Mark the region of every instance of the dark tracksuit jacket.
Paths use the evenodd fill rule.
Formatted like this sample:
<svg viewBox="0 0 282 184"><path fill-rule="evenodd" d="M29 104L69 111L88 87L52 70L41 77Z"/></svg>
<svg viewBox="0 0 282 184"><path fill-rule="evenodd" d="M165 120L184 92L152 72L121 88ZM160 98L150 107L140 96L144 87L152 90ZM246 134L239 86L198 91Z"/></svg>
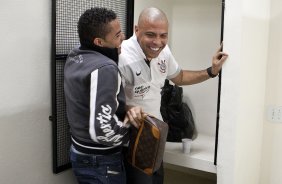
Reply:
<svg viewBox="0 0 282 184"><path fill-rule="evenodd" d="M67 111L67 116L71 131L73 146L80 152L92 154L107 154L114 153L121 150L123 144L128 142L128 126L123 125L123 121L125 116L125 98L124 91L122 87L121 78L118 68L117 63L118 54L116 49L106 49L98 47L88 48L79 47L72 50L68 56L64 69L64 88Z"/></svg>

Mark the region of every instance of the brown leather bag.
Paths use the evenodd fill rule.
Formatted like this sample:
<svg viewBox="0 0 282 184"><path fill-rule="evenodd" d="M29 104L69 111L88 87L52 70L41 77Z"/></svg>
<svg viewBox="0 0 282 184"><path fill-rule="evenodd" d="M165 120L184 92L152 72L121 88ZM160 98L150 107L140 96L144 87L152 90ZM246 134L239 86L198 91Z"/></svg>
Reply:
<svg viewBox="0 0 282 184"><path fill-rule="evenodd" d="M132 129L129 146L129 152L127 158L128 162L135 167L139 169L148 175L152 175L154 172L160 168L163 158L166 140L168 132L168 124L150 115L147 115L141 125L139 129L133 128Z"/></svg>

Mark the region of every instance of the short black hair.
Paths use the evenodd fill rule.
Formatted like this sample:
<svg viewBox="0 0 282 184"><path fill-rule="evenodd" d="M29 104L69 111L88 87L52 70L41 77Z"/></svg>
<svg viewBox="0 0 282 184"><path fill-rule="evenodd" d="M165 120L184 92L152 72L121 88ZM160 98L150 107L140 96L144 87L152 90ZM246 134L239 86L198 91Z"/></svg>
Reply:
<svg viewBox="0 0 282 184"><path fill-rule="evenodd" d="M109 9L101 7L93 7L95 8L88 9L80 16L77 27L78 29L78 33L81 45L84 46L89 47L93 46L93 42L94 38L102 38L104 39L107 34L111 31L109 27L108 28L108 23L116 19L117 17L116 13L113 11Z"/></svg>

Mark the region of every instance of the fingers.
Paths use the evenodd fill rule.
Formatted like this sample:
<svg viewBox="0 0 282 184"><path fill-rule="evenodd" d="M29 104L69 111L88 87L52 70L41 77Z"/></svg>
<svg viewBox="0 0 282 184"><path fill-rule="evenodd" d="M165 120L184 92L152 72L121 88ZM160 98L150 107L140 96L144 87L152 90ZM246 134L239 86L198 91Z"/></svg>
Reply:
<svg viewBox="0 0 282 184"><path fill-rule="evenodd" d="M124 121L123 120L124 124L130 124L134 126L134 127L138 129L140 126L140 122L132 121L130 121L130 119L126 114Z"/></svg>
<svg viewBox="0 0 282 184"><path fill-rule="evenodd" d="M222 51L223 45L223 43L221 43L221 44L217 51L213 57L212 66L212 70L214 74L218 74L222 67L222 66L228 57L228 54Z"/></svg>
<svg viewBox="0 0 282 184"><path fill-rule="evenodd" d="M228 56L226 53L221 52L217 54L213 59L212 66L212 70L217 73L221 70L222 66L226 60Z"/></svg>
<svg viewBox="0 0 282 184"><path fill-rule="evenodd" d="M220 46L216 52L217 53L221 52L223 47L223 42L221 42Z"/></svg>
<svg viewBox="0 0 282 184"><path fill-rule="evenodd" d="M127 115L129 116L130 120L138 120L142 119L142 115L143 111L141 107L138 106L134 107L136 106L132 107L127 111Z"/></svg>
<svg viewBox="0 0 282 184"><path fill-rule="evenodd" d="M124 118L124 122L125 124L129 123L134 126L134 127L138 129L140 126L140 124L134 121L132 121L128 120L130 119L126 114L125 120Z"/></svg>
<svg viewBox="0 0 282 184"><path fill-rule="evenodd" d="M134 127L139 128L143 120L143 111L141 107L132 107L127 111L127 115L129 123L131 123Z"/></svg>
<svg viewBox="0 0 282 184"><path fill-rule="evenodd" d="M218 60L222 60L223 57L224 59L225 60L228 56L229 55L224 52L219 52L215 55L214 59L220 61Z"/></svg>
<svg viewBox="0 0 282 184"><path fill-rule="evenodd" d="M144 112L142 114L142 118L145 119L146 118L148 114Z"/></svg>
<svg viewBox="0 0 282 184"><path fill-rule="evenodd" d="M127 124L129 120L128 116L126 115L123 122L125 124Z"/></svg>
<svg viewBox="0 0 282 184"><path fill-rule="evenodd" d="M223 42L221 42L220 46L214 55L213 60L214 63L215 61L214 65L215 64L219 62L223 62L227 59L228 55L228 54L222 51L223 46Z"/></svg>
<svg viewBox="0 0 282 184"><path fill-rule="evenodd" d="M224 52L222 51L223 47L223 42L221 42L221 43L215 54L215 55L219 54L222 55L226 55L229 56Z"/></svg>
<svg viewBox="0 0 282 184"><path fill-rule="evenodd" d="M222 53L221 56L220 60L222 61L220 62L226 62L224 61L228 58L228 54L224 53Z"/></svg>

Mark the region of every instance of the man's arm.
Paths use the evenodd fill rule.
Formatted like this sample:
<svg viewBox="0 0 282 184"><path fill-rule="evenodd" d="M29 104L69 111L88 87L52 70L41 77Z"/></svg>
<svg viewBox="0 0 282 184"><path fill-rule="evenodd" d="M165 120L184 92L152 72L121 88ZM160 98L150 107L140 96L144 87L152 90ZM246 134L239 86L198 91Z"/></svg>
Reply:
<svg viewBox="0 0 282 184"><path fill-rule="evenodd" d="M174 78L171 79L171 81L175 84L180 86L183 85L190 85L199 83L204 81L210 78L206 70L197 71L181 70L179 74Z"/></svg>
<svg viewBox="0 0 282 184"><path fill-rule="evenodd" d="M118 69L115 65L106 65L96 70L91 73L90 84L91 82L90 91L90 118L89 120L90 124L90 128L89 132L93 141L102 144L110 146L115 146L125 144L128 140L128 130L129 126L123 123L124 117L122 117L122 114L118 115L117 112L119 105L125 102L125 99L121 99L118 102L118 96L120 91L121 83L121 78L119 74Z"/></svg>
<svg viewBox="0 0 282 184"><path fill-rule="evenodd" d="M177 76L171 79L171 81L175 83L177 85L190 85L199 83L204 81L212 77L217 76L221 69L228 56L227 54L221 51L222 49L222 43L221 45L217 51L214 55L212 59L212 67L209 69L202 70L198 71L182 70L181 71Z"/></svg>

